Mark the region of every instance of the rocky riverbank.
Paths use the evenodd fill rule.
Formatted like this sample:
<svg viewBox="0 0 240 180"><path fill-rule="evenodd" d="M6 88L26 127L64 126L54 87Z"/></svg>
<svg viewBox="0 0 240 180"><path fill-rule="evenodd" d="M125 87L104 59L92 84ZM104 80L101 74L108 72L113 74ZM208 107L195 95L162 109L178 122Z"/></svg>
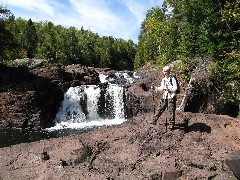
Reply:
<svg viewBox="0 0 240 180"><path fill-rule="evenodd" d="M183 113L177 112L177 121L178 127L173 131L166 131L165 126L161 124L165 122L165 113L157 126L148 124L151 119L152 113L148 113L129 120L120 125L99 128L93 131L79 135L58 138L47 140L43 140L31 143L25 143L3 148L0 149L0 179L7 179L85 179L165 179L235 179L240 178L239 174L240 164L240 125L239 121L228 116L210 115L203 114Z"/></svg>
<svg viewBox="0 0 240 180"><path fill-rule="evenodd" d="M177 112L176 118L177 126L174 131L168 131L165 126L166 112L156 126L149 124L161 95L153 93L150 89L151 83L157 84L161 78L161 71L150 66L138 71L139 79L133 84L125 86L125 103L126 121L119 125L101 127L94 130L77 135L42 140L34 142L18 144L8 147L0 148L0 179L85 179L152 179L240 179L240 124L239 120L226 115L215 115L219 110L213 101L207 101L212 98L211 94L193 95L189 97L188 110L198 110L198 113L186 112ZM44 65L27 67L9 67L0 65L0 101L1 105L0 126L9 128L16 127L27 130L54 126L53 120L63 99L63 95L69 87L99 83L98 71L112 71L108 69L95 69L78 65L45 67ZM184 91L178 95L178 106L180 105ZM207 98L198 101L202 96ZM182 92L187 87L182 86Z"/></svg>

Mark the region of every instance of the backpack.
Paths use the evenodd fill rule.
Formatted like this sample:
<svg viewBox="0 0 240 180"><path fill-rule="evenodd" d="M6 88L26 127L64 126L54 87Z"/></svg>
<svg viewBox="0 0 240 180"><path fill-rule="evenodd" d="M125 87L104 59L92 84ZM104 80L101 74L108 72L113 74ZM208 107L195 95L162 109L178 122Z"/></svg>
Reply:
<svg viewBox="0 0 240 180"><path fill-rule="evenodd" d="M170 81L171 85L173 85L172 80L172 78L175 78L177 87L176 94L179 94L180 92L180 86L177 78L176 75L170 74Z"/></svg>

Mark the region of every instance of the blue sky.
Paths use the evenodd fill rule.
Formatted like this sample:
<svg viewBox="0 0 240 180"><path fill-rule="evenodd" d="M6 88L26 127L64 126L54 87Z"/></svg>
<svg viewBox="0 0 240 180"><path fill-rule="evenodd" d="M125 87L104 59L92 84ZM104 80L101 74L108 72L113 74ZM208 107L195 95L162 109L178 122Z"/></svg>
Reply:
<svg viewBox="0 0 240 180"><path fill-rule="evenodd" d="M79 29L82 27L85 29L89 29L95 33L97 33L101 36L112 36L116 38L121 38L126 40L131 39L136 43L138 42L138 37L140 30L141 23L145 18L146 12L150 9L155 6L161 7L163 0L0 0L0 3L14 14L16 18L20 17L27 20L31 18L34 22L45 21L50 21L57 25L61 25L65 27L73 26Z"/></svg>

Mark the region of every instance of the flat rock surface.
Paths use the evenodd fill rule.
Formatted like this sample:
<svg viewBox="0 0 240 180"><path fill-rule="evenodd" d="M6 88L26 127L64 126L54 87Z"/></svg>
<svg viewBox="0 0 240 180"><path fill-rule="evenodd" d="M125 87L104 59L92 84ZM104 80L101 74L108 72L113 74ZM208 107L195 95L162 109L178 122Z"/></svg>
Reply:
<svg viewBox="0 0 240 180"><path fill-rule="evenodd" d="M138 179L206 179L235 179L239 178L240 160L240 122L236 119L226 116L207 114L198 114L178 112L176 116L177 125L176 129L172 131L166 130L165 121L167 113L164 113L156 126L149 123L154 113L146 113L128 120L120 125L104 127L83 134L33 142L20 144L0 149L0 179L6 180L9 179L71 179L75 180L80 179L129 179L133 180Z"/></svg>

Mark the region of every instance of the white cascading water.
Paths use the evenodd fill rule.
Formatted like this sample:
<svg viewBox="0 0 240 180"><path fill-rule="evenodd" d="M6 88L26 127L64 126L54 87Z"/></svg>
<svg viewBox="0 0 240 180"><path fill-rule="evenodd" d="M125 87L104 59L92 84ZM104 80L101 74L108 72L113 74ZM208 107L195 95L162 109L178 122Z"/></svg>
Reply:
<svg viewBox="0 0 240 180"><path fill-rule="evenodd" d="M100 88L96 86L92 85L87 89L86 88L84 92L86 93L87 97L87 111L89 112L88 117L88 121L99 119L99 116L97 112L98 108L98 105L97 105L99 97L100 97Z"/></svg>
<svg viewBox="0 0 240 180"><path fill-rule="evenodd" d="M123 93L123 89L124 91L123 87L122 87L115 85L111 85L110 83L110 87L109 85L107 93L112 97L113 97L113 104L114 108L113 112L115 116L115 119L124 119L124 110Z"/></svg>
<svg viewBox="0 0 240 180"><path fill-rule="evenodd" d="M56 125L48 130L54 130L66 128L71 128L76 129L88 127L99 126L107 125L120 124L125 121L124 116L124 102L123 98L124 88L119 86L115 84L108 84L106 91L105 98L110 95L112 102L113 106L113 110L112 114L114 115L114 119L103 119L99 117L98 110L98 102L100 95L101 91L99 86L95 85L85 85L76 87L72 87L68 89L64 96L64 99L58 113L57 114L55 119ZM106 82L104 76L100 76L101 82ZM85 109L84 109L82 101L86 103ZM104 104L101 106L105 106Z"/></svg>
<svg viewBox="0 0 240 180"><path fill-rule="evenodd" d="M64 96L64 100L60 109L56 116L56 122L80 123L83 122L92 120L99 119L99 117L97 113L97 102L100 95L100 89L98 86L94 85L90 85L86 86L70 87ZM87 111L89 112L86 116L81 105L81 102L87 100Z"/></svg>

